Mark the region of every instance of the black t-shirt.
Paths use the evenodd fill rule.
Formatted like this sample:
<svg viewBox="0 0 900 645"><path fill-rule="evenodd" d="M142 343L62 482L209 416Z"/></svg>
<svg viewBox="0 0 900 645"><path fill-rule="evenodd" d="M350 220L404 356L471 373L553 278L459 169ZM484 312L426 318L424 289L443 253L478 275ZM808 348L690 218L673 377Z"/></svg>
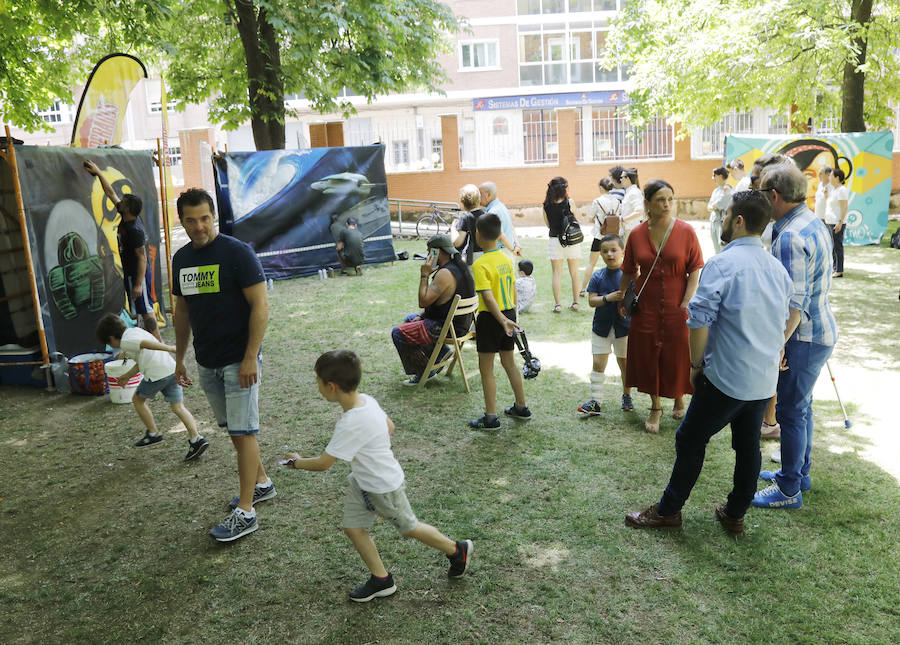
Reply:
<svg viewBox="0 0 900 645"><path fill-rule="evenodd" d="M342 242L344 246L340 252L347 262L352 265L357 266L363 264L364 256L363 238L361 232L355 228L343 227L338 234L338 242Z"/></svg>
<svg viewBox="0 0 900 645"><path fill-rule="evenodd" d="M558 237L563 231L563 224L566 216L569 211L568 199L558 203L552 203L544 209L549 223L549 237Z"/></svg>
<svg viewBox="0 0 900 645"><path fill-rule="evenodd" d="M219 233L211 243L200 249L195 249L190 242L175 253L172 263L173 271L172 293L177 296L183 296L187 303L193 337L196 360L202 367L217 368L240 362L245 354L249 337L249 323L250 307L243 293L243 289L265 281L264 271L252 248L245 243L229 236Z"/></svg>
<svg viewBox="0 0 900 645"><path fill-rule="evenodd" d="M480 208L464 214L460 218L458 229L467 233L465 245L462 251L468 265L473 264L473 253L482 251L476 240L476 227L477 219L486 212Z"/></svg>
<svg viewBox="0 0 900 645"><path fill-rule="evenodd" d="M123 272L127 276L131 276L135 277L137 273L137 250L144 249L146 254L145 246L148 238L140 216L134 220L127 222L122 220L118 226L117 232L119 253L121 260Z"/></svg>

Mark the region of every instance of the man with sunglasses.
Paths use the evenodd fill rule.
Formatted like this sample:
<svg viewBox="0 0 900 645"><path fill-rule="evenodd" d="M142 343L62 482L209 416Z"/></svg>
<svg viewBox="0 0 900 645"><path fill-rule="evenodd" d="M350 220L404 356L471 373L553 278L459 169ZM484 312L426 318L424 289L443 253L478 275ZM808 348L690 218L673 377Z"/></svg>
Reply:
<svg viewBox="0 0 900 645"><path fill-rule="evenodd" d="M147 235L140 217L142 209L142 200L134 194L125 193L120 197L94 162L87 159L84 163L84 168L99 179L104 192L114 205L121 218L117 232L119 253L123 272L124 285L129 304L129 310L142 318L144 329L152 334L158 341L162 342L154 311L154 301L147 268L147 255L146 251Z"/></svg>
<svg viewBox="0 0 900 645"><path fill-rule="evenodd" d="M832 270L832 241L828 230L806 205L807 178L791 160L761 167L760 189L771 201L774 221L772 253L787 270L793 282L784 354L787 369L780 372L777 388L776 416L781 428L781 469L777 471L761 471L760 478L772 482L770 486L758 492L752 502L753 506L764 508L802 508L802 493L811 489L811 451L813 430L812 391L822 368L832 352L837 339L837 326L828 301Z"/></svg>

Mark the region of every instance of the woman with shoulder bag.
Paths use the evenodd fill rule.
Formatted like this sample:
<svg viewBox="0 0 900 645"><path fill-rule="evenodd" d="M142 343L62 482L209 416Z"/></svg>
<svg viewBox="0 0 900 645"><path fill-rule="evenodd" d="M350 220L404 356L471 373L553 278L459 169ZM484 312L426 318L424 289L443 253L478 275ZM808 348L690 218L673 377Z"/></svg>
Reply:
<svg viewBox="0 0 900 645"><path fill-rule="evenodd" d="M572 287L573 300L568 309L577 312L579 305L579 265L581 249L581 243L563 245L561 240L571 220L574 220L569 201L567 180L562 177L555 177L549 182L543 207L544 220L549 229L548 252L552 270L552 288L555 305L552 310L553 313L561 313L561 279L563 260L567 261Z"/></svg>
<svg viewBox="0 0 900 645"><path fill-rule="evenodd" d="M594 199L591 206L592 234L593 239L590 251L588 263L584 275L579 296L585 296L587 287L592 276L594 268L600 255L600 239L605 235L617 235L622 236L622 221L620 215L621 205L619 200L610 192L615 189L615 185L610 177L604 177L598 183L600 196Z"/></svg>
<svg viewBox="0 0 900 645"><path fill-rule="evenodd" d="M651 408L645 427L648 432L657 433L662 414L661 397L674 398L673 417L680 420L685 414L684 395L693 393L690 378L689 334L687 326L687 306L696 291L703 260L700 245L692 226L675 218L674 192L670 184L662 180L652 180L644 188L644 207L650 219L634 228L627 241L620 285L621 292L637 293L636 309L632 313L628 340L625 385L651 395Z"/></svg>

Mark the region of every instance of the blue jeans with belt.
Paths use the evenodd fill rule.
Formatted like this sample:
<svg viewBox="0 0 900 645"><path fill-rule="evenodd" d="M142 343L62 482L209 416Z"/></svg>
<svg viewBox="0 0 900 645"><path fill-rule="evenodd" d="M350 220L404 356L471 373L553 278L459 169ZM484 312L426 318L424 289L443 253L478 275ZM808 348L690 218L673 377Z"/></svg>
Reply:
<svg viewBox="0 0 900 645"><path fill-rule="evenodd" d="M788 370L780 372L777 390L776 418L781 427L781 468L775 476L776 482L784 495L793 496L799 492L801 477L809 476L811 467L811 454L813 431L813 389L823 367L833 351L833 346L791 339L785 345L785 358Z"/></svg>
<svg viewBox="0 0 900 645"><path fill-rule="evenodd" d="M705 450L710 438L730 423L732 432L732 447L735 452L735 464L732 490L728 496L725 512L732 518L743 518L756 492L761 460L759 443L761 426L769 399L746 401L735 399L725 394L713 385L704 375L700 375L688 409L675 435L676 459L670 479L659 503L659 514L669 515L679 512L687 500L700 474L705 456Z"/></svg>

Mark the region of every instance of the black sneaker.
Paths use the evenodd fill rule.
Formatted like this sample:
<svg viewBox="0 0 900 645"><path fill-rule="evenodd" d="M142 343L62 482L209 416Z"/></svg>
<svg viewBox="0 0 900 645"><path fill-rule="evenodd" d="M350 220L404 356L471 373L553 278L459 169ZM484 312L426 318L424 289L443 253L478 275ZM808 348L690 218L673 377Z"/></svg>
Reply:
<svg viewBox="0 0 900 645"><path fill-rule="evenodd" d="M532 414L527 406L520 407L515 403L510 407L505 409L504 413L509 416L522 420L528 420L532 418Z"/></svg>
<svg viewBox="0 0 900 645"><path fill-rule="evenodd" d="M487 415L485 415L469 422L469 426L474 429L493 429L500 428L501 424L499 418L495 416L492 420L488 420Z"/></svg>
<svg viewBox="0 0 900 645"><path fill-rule="evenodd" d="M137 447L143 447L151 445L159 442L163 440L164 436L160 434L151 435L148 430L143 437L133 445Z"/></svg>
<svg viewBox="0 0 900 645"><path fill-rule="evenodd" d="M456 541L457 549L457 553L451 556L447 556L450 561L450 566L448 570L448 577L453 578L458 578L463 576L467 570L474 550L474 543L470 540Z"/></svg>
<svg viewBox="0 0 900 645"><path fill-rule="evenodd" d="M255 486L252 504L253 507L259 502L268 500L276 497L277 493L273 483L269 487L261 488L259 486ZM229 502L228 506L233 510L238 506L239 501L239 497L235 497Z"/></svg>
<svg viewBox="0 0 900 645"><path fill-rule="evenodd" d="M235 510L220 524L211 530L210 535L220 542L229 542L240 538L257 530L259 526L255 515L250 518L246 518L242 512Z"/></svg>
<svg viewBox="0 0 900 645"><path fill-rule="evenodd" d="M373 575L363 584L349 592L349 596L352 601L362 603L367 602L375 598L389 596L395 593L397 588L390 573L386 579L378 579Z"/></svg>
<svg viewBox="0 0 900 645"><path fill-rule="evenodd" d="M208 448L209 443L207 439L201 436L196 442L189 442L189 451L183 460L188 461L197 458Z"/></svg>

